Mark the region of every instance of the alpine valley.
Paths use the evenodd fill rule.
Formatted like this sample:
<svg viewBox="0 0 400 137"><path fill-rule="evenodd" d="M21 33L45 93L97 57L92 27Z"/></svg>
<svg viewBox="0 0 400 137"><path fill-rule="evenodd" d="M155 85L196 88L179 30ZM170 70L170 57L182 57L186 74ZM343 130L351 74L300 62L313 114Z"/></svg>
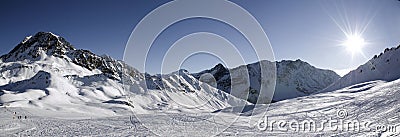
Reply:
<svg viewBox="0 0 400 137"><path fill-rule="evenodd" d="M0 57L0 136L126 136L191 136L195 134L203 136L283 136L287 135L310 136L326 136L334 134L341 136L400 136L400 79L399 63L400 53L399 47L389 49L342 77L330 70L319 69L302 60L262 61L233 68L226 68L221 63L212 68L196 73L191 73L185 70L181 70L168 74L160 74L152 75L139 71L123 62L105 55L99 56L88 50L77 49L63 38L50 32L38 32L37 34L27 37L7 54ZM326 120L338 119L338 112L346 112L342 120L367 120L371 124L367 127L359 127L358 131L347 130L343 132L344 128L333 130L327 127L321 131L308 132L300 128L296 131L288 131L283 128L268 130L273 126L267 126L266 130L260 130L260 120L264 120L268 116L269 121L313 120L317 124L313 126L320 127L319 123ZM275 93L269 98L259 98L260 88L264 82L260 75L261 70L276 70L276 81L268 81ZM245 80L251 82L245 86L238 84ZM244 73L239 68L245 67L248 71ZM386 130L381 130L383 124ZM235 79L245 77L249 79ZM239 92L233 95L232 91Z"/></svg>

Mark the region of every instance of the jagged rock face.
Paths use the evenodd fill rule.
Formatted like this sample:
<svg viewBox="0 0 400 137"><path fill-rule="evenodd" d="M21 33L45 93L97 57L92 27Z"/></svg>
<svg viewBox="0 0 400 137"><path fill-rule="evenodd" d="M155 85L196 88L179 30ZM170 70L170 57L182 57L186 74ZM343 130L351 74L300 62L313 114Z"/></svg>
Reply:
<svg viewBox="0 0 400 137"><path fill-rule="evenodd" d="M4 62L21 61L22 61L26 59L33 60L40 60L40 57L42 53L59 57L61 57L71 50L75 50L76 49L63 38L48 32L40 32L36 34L36 35L28 37L20 43L11 51L7 54L0 57Z"/></svg>
<svg viewBox="0 0 400 137"><path fill-rule="evenodd" d="M174 75L155 75L153 76L141 73L137 70L121 61L115 60L108 56L99 56L88 50L76 49L63 38L52 33L48 32L40 32L32 36L26 38L11 51L7 54L0 57L3 62L30 61L37 61L44 60L47 56L51 56L64 59L65 60L73 63L91 71L97 69L101 71L103 75L105 75L110 78L121 81L126 84L139 84L133 81L146 81L147 87L149 89L163 90L164 89L175 89L178 91L189 91L193 92L196 90L200 90L198 86L199 84L197 80L191 77L188 72L183 70L179 71ZM170 80L181 82L177 85L170 85L164 84ZM194 86L190 84L196 84Z"/></svg>
<svg viewBox="0 0 400 137"><path fill-rule="evenodd" d="M191 75L190 75L188 71L183 69L178 71L177 71L170 74L166 74L162 75L158 74L159 75L153 75L145 74L147 89L166 90L164 89L181 92L194 92L202 89L201 88L199 81Z"/></svg>
<svg viewBox="0 0 400 137"><path fill-rule="evenodd" d="M341 77L336 74L336 73L330 70L325 70L316 68L305 62L300 60L292 61L283 60L283 61L277 63L277 84L281 84L285 86L288 86L295 87L297 91L307 94L310 94L321 90L333 83Z"/></svg>
<svg viewBox="0 0 400 137"><path fill-rule="evenodd" d="M26 60L33 61L43 60L47 56L52 56L61 58L83 67L89 70L97 69L107 75L111 78L116 79L121 79L123 76L122 72L126 71L126 73L132 76L137 75L138 71L131 67L120 61L115 60L107 56L99 56L87 50L76 49L68 42L64 38L49 32L39 32L33 36L28 37L20 43L11 51L7 54L0 57L3 62L9 62L22 61Z"/></svg>
<svg viewBox="0 0 400 137"><path fill-rule="evenodd" d="M275 84L272 79L275 79L275 63L267 61L262 61L260 66L260 62L253 64L246 65L240 66L236 68L230 69L226 68L221 64L217 65L211 69L202 71L202 72L192 74L195 78L199 79L203 79L203 81L212 81L210 82L216 81L216 87L219 89L231 94L236 97L247 100L252 103L266 104L267 103L274 102L271 97L273 92L273 89ZM268 78L267 80L261 81L261 73L265 73ZM204 79L202 75L211 75L215 77ZM263 93L260 92L261 87L263 87ZM259 69L262 65L263 69Z"/></svg>
<svg viewBox="0 0 400 137"><path fill-rule="evenodd" d="M316 92L323 89L331 84L341 77L331 70L325 70L316 68L305 62L300 60L292 61L287 61L285 60L280 62L276 62L276 83L274 96L271 101L277 101L296 97L303 96ZM221 64L217 64L214 68L197 73L192 74L195 78L199 79L201 75L208 73L214 76L214 77L217 82L217 88L226 92L230 93L231 89L231 78L230 74L236 73L235 68L230 70L226 68ZM246 65L248 71L250 86L246 90L248 96L247 100L253 103L257 102L257 97L259 93L261 80L261 75L260 62ZM265 61L260 61L263 63L268 65L265 66L273 66L273 62Z"/></svg>
<svg viewBox="0 0 400 137"><path fill-rule="evenodd" d="M202 72L190 74L197 79L201 79L199 78L204 74L208 73L212 75L217 83L217 88L224 91L228 93L230 92L231 79L230 76L229 69L225 67L221 64L217 64L216 66L211 69L202 71Z"/></svg>

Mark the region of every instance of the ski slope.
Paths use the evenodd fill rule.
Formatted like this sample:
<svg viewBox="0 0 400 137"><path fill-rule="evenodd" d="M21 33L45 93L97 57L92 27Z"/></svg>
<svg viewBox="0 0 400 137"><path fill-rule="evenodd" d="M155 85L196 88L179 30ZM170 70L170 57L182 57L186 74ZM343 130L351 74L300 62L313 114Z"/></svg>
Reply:
<svg viewBox="0 0 400 137"><path fill-rule="evenodd" d="M155 112L151 114L129 114L122 116L111 116L106 117L102 116L81 117L68 113L67 116L60 118L54 118L44 110L39 116L28 108L11 107L13 108L2 108L0 127L0 135L5 136L22 136L26 135L41 136L55 136L59 135L74 136L167 136L210 136L214 135L221 136L330 136L334 135L339 136L400 136L400 106L398 105L400 102L400 79L392 82L374 81L353 85L336 91L291 99L278 102L268 105L258 105L251 111L233 111L229 108L213 113L159 113ZM269 122L276 121L297 121L300 123L306 120L315 122L317 129L321 129L321 122L330 120L345 121L350 121L369 122L368 128L360 126L360 130L349 129L345 128L334 130L334 126L330 127L326 122L324 130L304 130L300 127L298 131L293 131L286 127L279 129L275 123L273 127L269 126L264 130L260 130L264 125L258 125L259 122L263 120L266 115ZM29 119L12 119L14 110L18 115L27 115ZM64 115L60 111L59 116ZM381 126L386 126L385 130ZM236 119L234 122L230 119ZM340 127L337 122L336 126Z"/></svg>

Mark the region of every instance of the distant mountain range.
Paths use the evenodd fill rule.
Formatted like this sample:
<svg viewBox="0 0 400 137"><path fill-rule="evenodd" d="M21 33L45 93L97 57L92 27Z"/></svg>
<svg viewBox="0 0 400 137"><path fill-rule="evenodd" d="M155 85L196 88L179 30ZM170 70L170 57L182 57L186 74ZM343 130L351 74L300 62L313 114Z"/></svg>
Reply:
<svg viewBox="0 0 400 137"><path fill-rule="evenodd" d="M318 69L303 61L299 60L294 61L286 60L274 62L267 61L263 61L239 67L246 67L248 71L250 86L241 92L247 92L249 95L248 101L253 103L257 103L257 97L259 93L261 81L260 75L261 71L260 66L274 66L270 64L275 63L276 67L276 83L274 95L272 99L272 102L303 96L305 96L323 89L333 83L341 77L331 70ZM216 81L217 88L224 91L230 93L232 87L234 88L238 88L236 84L232 85L230 73L235 74L241 74L237 72L238 68L229 69L225 67L221 64L219 64L214 67L208 70L201 71L201 72L192 74L195 78L200 79L200 76L207 73L213 75ZM266 69L272 69L270 68L263 68ZM244 76L237 76L240 77L246 77ZM246 98L244 97L238 97L241 98Z"/></svg>
<svg viewBox="0 0 400 137"><path fill-rule="evenodd" d="M195 73L191 73L185 70L178 70L170 74L156 75L150 75L146 73L142 73L122 61L115 60L108 56L99 56L87 50L76 49L63 38L49 32L41 32L26 38L7 54L0 57L0 105L47 109L58 111L70 111L82 113L98 112L104 115L117 115L121 113L128 113L133 111L137 113L150 113L150 111L171 112L208 112L234 106L241 106L253 103L267 103L304 96L317 93L336 90L359 83L376 80L392 81L400 77L400 71L395 71L400 67L398 61L400 56L399 47L388 49L380 55L373 58L365 64L341 78L334 72L330 70L319 69L301 60L291 61L287 60L272 62L266 60L229 69L220 64L210 69ZM273 98L259 98L261 86L270 88L275 87ZM261 70L267 70L267 73L274 72L268 70L276 70L276 82L269 79L261 80ZM240 68L246 68L249 72L242 72ZM247 74L250 79L245 79ZM276 83L276 86L270 86Z"/></svg>
<svg viewBox="0 0 400 137"><path fill-rule="evenodd" d="M133 111L137 113L147 113L150 111L176 111L180 112L193 111L204 111L209 112L231 106L243 105L248 104L248 102L237 98L222 91L200 82L187 72L182 70L168 75L158 75L152 76L140 72L121 61L115 60L108 56L99 56L87 50L76 49L63 38L52 33L48 32L39 32L33 36L27 37L11 51L7 54L0 57L0 105L25 107L30 108L38 108L59 111L86 113L95 113L98 115L114 115L122 113L130 113Z"/></svg>

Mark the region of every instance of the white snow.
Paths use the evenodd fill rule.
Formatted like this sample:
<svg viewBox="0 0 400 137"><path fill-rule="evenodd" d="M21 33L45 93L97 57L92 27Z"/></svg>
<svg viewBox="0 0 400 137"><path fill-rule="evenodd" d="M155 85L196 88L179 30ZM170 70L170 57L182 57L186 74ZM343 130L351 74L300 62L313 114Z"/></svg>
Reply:
<svg viewBox="0 0 400 137"><path fill-rule="evenodd" d="M260 104L254 105L200 81L183 69L170 74L150 76L142 73L108 57L104 57L105 65L118 73L108 75L98 68L89 69L72 62L71 58L64 56L64 58L52 56L42 52L39 59L30 58L22 60L18 60L12 57L0 62L0 136L215 136L362 136L400 136L400 72L395 71L400 65L396 61L400 54L399 50L393 48L351 72L323 92L306 96L290 92L300 87L309 88L319 84L326 78L313 72L299 73L295 70L289 69L290 72L277 72L284 74L277 80L283 80L282 84L278 84L276 88L286 92L275 93L276 96L284 96L289 99L270 104ZM300 121L310 121L314 121L319 128L320 123L329 120L370 122L368 129L361 127L360 131L344 130L332 130L329 126L320 131L293 131L282 125L276 124L280 122ZM244 79L235 79L235 90L245 90L251 85L243 83ZM250 77L256 78L257 68L251 67ZM263 130L262 122L277 122ZM231 77L239 78L248 72L237 72ZM293 86L299 83L305 83L295 78L305 80L306 86ZM260 81L254 80L250 83L258 85ZM57 37L59 43L62 37ZM272 65L266 67L274 69ZM266 116L268 121L263 121ZM381 126L386 126L384 131ZM316 80L310 82L306 80Z"/></svg>
<svg viewBox="0 0 400 137"><path fill-rule="evenodd" d="M278 102L268 105L257 105L254 110L245 108L243 113L238 112L243 109L234 110L227 108L222 111L214 113L169 112L153 110L146 114L127 113L124 115L118 116L86 115L77 117L77 113L67 113L62 111L46 110L41 110L24 107L14 107L0 108L3 113L0 113L0 135L9 136L23 136L27 135L40 136L55 136L59 135L74 136L91 136L93 135L102 136L209 136L215 135L222 136L330 136L334 135L339 136L400 136L400 119L399 115L400 109L399 102L400 104L400 79L392 82L374 81L359 84L341 89L336 91L291 99ZM339 126L338 122L331 127L326 124L324 130L320 131L310 131L301 129L298 131L287 130L289 127L281 127L281 130L275 123L274 127L268 126L266 130L260 130L258 126L259 120L263 120L266 115L268 118L268 122L277 121L295 121L299 122L308 121L314 121L319 130L321 126L320 122L328 120L369 122L368 128L360 126L360 131L345 128L334 130L334 125ZM27 115L29 119L12 119L13 112L17 112L17 115ZM343 110L348 114L344 117L339 117L337 112ZM138 97L138 102L152 101L153 99L148 100L144 98ZM106 111L105 109L93 109L87 111L95 111L99 112ZM384 130L379 126L396 127ZM261 123L260 128L264 126Z"/></svg>
<svg viewBox="0 0 400 137"><path fill-rule="evenodd" d="M305 96L318 91L328 86L340 78L335 72L317 68L303 61L299 60L293 61L287 60L271 62L271 61L264 60L256 63L245 65L230 69L226 68L220 64L209 70L207 70L197 73L191 74L199 79L204 74L210 74L214 76L217 83L217 88L232 94L236 97L249 100L251 102L266 103L272 100L278 101L303 96ZM261 80L262 73L267 79L265 80ZM265 93L261 97L257 98L260 93ZM260 87L263 87L263 92L260 92Z"/></svg>
<svg viewBox="0 0 400 137"><path fill-rule="evenodd" d="M320 92L327 92L342 88L348 86L355 84L369 81L378 80L391 81L400 78L400 71L398 71L400 67L400 46L396 47L390 48L385 49L384 53L377 55L364 64L360 66L356 69L351 71L347 74L331 85L322 91Z"/></svg>

